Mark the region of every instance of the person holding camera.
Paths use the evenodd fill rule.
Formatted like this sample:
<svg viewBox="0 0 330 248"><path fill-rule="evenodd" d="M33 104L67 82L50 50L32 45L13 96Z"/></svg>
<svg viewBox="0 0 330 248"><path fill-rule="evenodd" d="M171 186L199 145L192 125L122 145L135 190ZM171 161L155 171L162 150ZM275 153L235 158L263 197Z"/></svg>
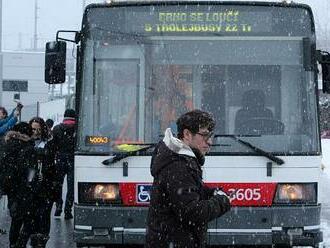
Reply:
<svg viewBox="0 0 330 248"><path fill-rule="evenodd" d="M19 248L25 248L29 239L31 246L40 248L45 247L49 237L51 222L51 212L54 201L58 198L59 190L59 185L54 164L54 152L52 140L50 139L48 129L43 119L38 117L34 117L30 121L28 125L30 132L29 139L27 140L26 149L23 149L24 152L17 152L16 154L24 155L21 160L11 163L18 167L22 173L16 173L20 176L16 179L23 182L19 191L13 192L9 198L13 199L10 204L13 214L13 223L10 234L10 243L12 247ZM19 209L17 214L17 209Z"/></svg>
<svg viewBox="0 0 330 248"><path fill-rule="evenodd" d="M51 222L51 213L52 207L59 194L59 176L57 176L54 161L55 161L54 154L54 145L48 131L48 127L43 119L38 117L34 117L29 122L32 131L31 140L34 146L34 167L31 173L36 180L32 187L33 194L31 208L30 212L32 213L29 219L21 230L21 238L18 242L18 247L25 247L30 236L32 247L45 247L49 237Z"/></svg>
<svg viewBox="0 0 330 248"><path fill-rule="evenodd" d="M202 180L202 169L205 159L205 155L209 150L212 143L212 139L215 122L211 114L200 110L194 110L182 115L177 121L178 138L174 137L170 128L166 129L164 140L158 143L154 151L151 162L151 173L154 178L151 194L151 200L147 219L146 248L166 248L170 247L181 248L201 248L206 247L207 223L221 216L230 210L230 198L226 193L218 189L212 189L205 186Z"/></svg>

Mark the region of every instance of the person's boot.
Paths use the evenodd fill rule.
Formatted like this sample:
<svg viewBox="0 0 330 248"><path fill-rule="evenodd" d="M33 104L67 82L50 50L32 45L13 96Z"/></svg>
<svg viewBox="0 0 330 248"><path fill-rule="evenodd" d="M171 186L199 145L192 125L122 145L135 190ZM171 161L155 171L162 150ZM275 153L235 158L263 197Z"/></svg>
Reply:
<svg viewBox="0 0 330 248"><path fill-rule="evenodd" d="M30 243L32 248L45 248L46 246L47 241L49 240L49 236L47 235L42 234L38 233L39 234L32 234L30 237L31 241Z"/></svg>
<svg viewBox="0 0 330 248"><path fill-rule="evenodd" d="M56 204L56 209L54 215L56 217L60 217L62 213L62 204Z"/></svg>

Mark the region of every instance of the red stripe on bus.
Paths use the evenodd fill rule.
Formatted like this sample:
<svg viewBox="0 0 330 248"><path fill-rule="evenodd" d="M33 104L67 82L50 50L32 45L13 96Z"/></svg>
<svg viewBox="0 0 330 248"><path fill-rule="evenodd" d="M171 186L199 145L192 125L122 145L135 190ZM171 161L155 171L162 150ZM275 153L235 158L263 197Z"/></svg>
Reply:
<svg viewBox="0 0 330 248"><path fill-rule="evenodd" d="M277 183L207 183L207 186L214 188L221 188L228 194L234 193L231 204L234 206L271 206L272 204L276 189Z"/></svg>
<svg viewBox="0 0 330 248"><path fill-rule="evenodd" d="M222 188L225 192L229 194L234 193L232 196L232 206L271 206L275 194L277 183L207 183L205 184L211 188ZM150 194L148 197L147 189L150 189L152 183L134 183L120 183L120 191L122 202L124 206L149 206Z"/></svg>

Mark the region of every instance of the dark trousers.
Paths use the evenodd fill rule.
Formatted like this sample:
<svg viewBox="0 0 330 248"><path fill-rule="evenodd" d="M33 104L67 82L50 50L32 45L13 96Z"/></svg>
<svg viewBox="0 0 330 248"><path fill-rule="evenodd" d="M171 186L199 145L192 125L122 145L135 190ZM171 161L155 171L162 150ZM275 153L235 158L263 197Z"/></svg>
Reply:
<svg viewBox="0 0 330 248"><path fill-rule="evenodd" d="M12 194L8 194L8 208L10 213L11 219L11 221L9 233L9 238L10 246L13 247L15 246L20 236L20 232L23 226L24 220L26 220L27 211L23 210L23 204L22 200L18 198L14 195Z"/></svg>
<svg viewBox="0 0 330 248"><path fill-rule="evenodd" d="M54 202L44 198L40 198L35 200L33 206L30 210L31 214L26 215L23 221L23 224L19 232L18 238L16 242L16 248L25 248L30 237L32 242L37 243L43 243L45 248L49 236L51 224L51 210ZM40 239L40 242L35 239ZM32 238L34 235L34 240Z"/></svg>
<svg viewBox="0 0 330 248"><path fill-rule="evenodd" d="M12 217L11 222L9 233L9 237L10 247L14 247L15 243L16 244L20 234L20 231L23 225L24 219L21 217L19 217L15 216L17 217Z"/></svg>
<svg viewBox="0 0 330 248"><path fill-rule="evenodd" d="M67 177L67 191L65 203L65 207L64 209L65 213L71 213L74 199L74 155L72 154L65 153L61 153L57 155L56 160L56 166L59 171L60 178L61 182L61 185L59 197L56 203L57 208L63 209L62 208L63 202L62 198L62 194L64 179L66 175Z"/></svg>

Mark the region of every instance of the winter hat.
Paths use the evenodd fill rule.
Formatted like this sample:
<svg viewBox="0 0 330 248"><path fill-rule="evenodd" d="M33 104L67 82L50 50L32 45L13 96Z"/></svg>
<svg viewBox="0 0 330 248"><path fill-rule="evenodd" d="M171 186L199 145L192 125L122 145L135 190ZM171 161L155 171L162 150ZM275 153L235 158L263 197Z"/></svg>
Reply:
<svg viewBox="0 0 330 248"><path fill-rule="evenodd" d="M50 128L52 128L54 124L54 121L51 119L47 119L45 122L46 125Z"/></svg>
<svg viewBox="0 0 330 248"><path fill-rule="evenodd" d="M12 129L12 131L15 131L25 135L30 136L32 135L32 129L30 125L28 123L24 122L19 122L21 123L17 123Z"/></svg>
<svg viewBox="0 0 330 248"><path fill-rule="evenodd" d="M64 118L75 118L76 116L75 110L71 109L66 109L64 113Z"/></svg>

